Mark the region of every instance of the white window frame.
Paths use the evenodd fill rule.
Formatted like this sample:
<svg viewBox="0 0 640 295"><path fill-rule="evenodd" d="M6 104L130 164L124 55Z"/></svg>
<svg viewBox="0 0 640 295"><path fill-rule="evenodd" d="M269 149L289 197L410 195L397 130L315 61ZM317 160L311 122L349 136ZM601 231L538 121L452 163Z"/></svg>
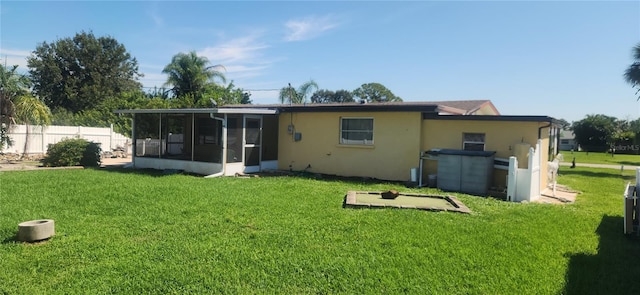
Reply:
<svg viewBox="0 0 640 295"><path fill-rule="evenodd" d="M375 123L374 118L370 117L340 117L339 143L343 145L374 145L374 136ZM358 130L343 130L343 124L344 120L371 120L372 125L371 130L364 130L366 131ZM371 136L371 140L365 139L360 141L352 140L347 141L343 138L343 132L370 132Z"/></svg>
<svg viewBox="0 0 640 295"><path fill-rule="evenodd" d="M482 145L482 151L484 151L486 146L486 134L484 133L466 132L464 133L463 134L463 140L462 149L465 150L476 151L476 149L467 149L468 145ZM467 139L468 134L470 136L476 137L480 136L482 137L482 141L480 141L476 139Z"/></svg>

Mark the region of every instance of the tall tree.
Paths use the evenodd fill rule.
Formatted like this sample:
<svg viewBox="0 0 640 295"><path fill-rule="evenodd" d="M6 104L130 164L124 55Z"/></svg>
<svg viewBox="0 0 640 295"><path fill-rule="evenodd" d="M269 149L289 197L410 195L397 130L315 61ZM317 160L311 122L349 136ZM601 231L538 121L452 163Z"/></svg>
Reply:
<svg viewBox="0 0 640 295"><path fill-rule="evenodd" d="M314 93L311 97L311 103L339 103L354 102L353 96L350 91L344 90L332 91L322 89L324 90L319 90Z"/></svg>
<svg viewBox="0 0 640 295"><path fill-rule="evenodd" d="M250 97L252 95L248 92L243 92L242 97L240 101L240 104L251 104L253 103Z"/></svg>
<svg viewBox="0 0 640 295"><path fill-rule="evenodd" d="M306 98L312 93L313 93L313 89L318 90L318 85L314 80L310 80L302 84L296 91L290 84L288 86L281 88L279 95L279 99L281 103L289 103L298 104L306 102Z"/></svg>
<svg viewBox="0 0 640 295"><path fill-rule="evenodd" d="M615 140L615 136L619 130L619 124L617 118L599 114L595 115L588 115L583 119L572 123L572 130L575 135L575 138L578 144L586 151L604 151L608 150Z"/></svg>
<svg viewBox="0 0 640 295"><path fill-rule="evenodd" d="M564 119L560 118L562 119L557 119L558 123L559 123L560 127L562 130L566 130L570 129L571 125L571 123L570 123Z"/></svg>
<svg viewBox="0 0 640 295"><path fill-rule="evenodd" d="M624 74L625 81L632 85L632 87L637 88L636 95L640 93L640 43L632 49L632 54L634 61L626 70ZM640 100L640 96L639 96L637 100Z"/></svg>
<svg viewBox="0 0 640 295"><path fill-rule="evenodd" d="M8 134L9 130L16 120L16 111L17 111L15 103L19 97L28 94L31 83L28 77L17 72L18 65L8 68L3 65L0 65L0 144L0 149L6 146L12 146L12 141Z"/></svg>
<svg viewBox="0 0 640 295"><path fill-rule="evenodd" d="M219 70L225 70L224 66L220 65L210 66L207 58L203 56L198 56L194 50L188 53L179 53L174 56L169 64L164 68L162 72L168 75L165 86L172 86L171 90L176 98L190 95L197 100L202 98L208 84L213 83L216 78L226 84L226 76Z"/></svg>
<svg viewBox="0 0 640 295"><path fill-rule="evenodd" d="M30 74L34 83L33 90L51 109L62 107L74 113L92 108L106 100L118 96L122 93L142 87L137 79L143 75L138 72L137 60L128 53L125 47L112 37L100 37L96 38L92 32L81 32L70 38L59 39L52 43L44 42L38 45L27 60Z"/></svg>
<svg viewBox="0 0 640 295"><path fill-rule="evenodd" d="M370 102L401 102L402 100L401 98L394 95L391 91L381 84L373 82L375 83L369 83L363 84L358 88L353 91L353 95L363 100Z"/></svg>

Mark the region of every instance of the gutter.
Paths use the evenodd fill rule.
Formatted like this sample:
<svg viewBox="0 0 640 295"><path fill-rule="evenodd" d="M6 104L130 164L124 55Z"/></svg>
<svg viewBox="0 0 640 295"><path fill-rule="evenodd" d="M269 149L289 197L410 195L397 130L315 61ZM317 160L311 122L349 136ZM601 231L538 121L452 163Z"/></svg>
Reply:
<svg viewBox="0 0 640 295"><path fill-rule="evenodd" d="M538 128L538 139L541 139L541 130L545 128L548 128L554 125L553 124L552 122L549 122L549 124L545 126L542 126Z"/></svg>

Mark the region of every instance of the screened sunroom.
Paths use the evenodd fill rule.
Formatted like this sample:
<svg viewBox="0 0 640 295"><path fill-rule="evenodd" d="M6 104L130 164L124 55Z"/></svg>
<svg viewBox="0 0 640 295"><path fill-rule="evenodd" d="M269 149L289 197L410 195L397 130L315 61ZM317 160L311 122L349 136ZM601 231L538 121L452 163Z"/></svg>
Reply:
<svg viewBox="0 0 640 295"><path fill-rule="evenodd" d="M250 173L265 170L277 169L278 118L276 109L262 108L211 108L209 109L165 109L143 110L121 110L116 112L133 114L133 156L132 160L134 168L173 169L210 176L233 175L237 173Z"/></svg>

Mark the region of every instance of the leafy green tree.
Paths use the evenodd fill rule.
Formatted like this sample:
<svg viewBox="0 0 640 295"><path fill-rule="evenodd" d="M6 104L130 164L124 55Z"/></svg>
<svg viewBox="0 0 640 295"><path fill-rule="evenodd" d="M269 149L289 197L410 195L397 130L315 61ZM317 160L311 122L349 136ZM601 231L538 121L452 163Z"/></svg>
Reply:
<svg viewBox="0 0 640 295"><path fill-rule="evenodd" d="M218 106L233 104L242 104L247 98L249 103L251 102L249 97L244 96L249 94L245 92L240 88L236 88L232 81L225 87L215 84L209 84L205 93L205 97L209 99L210 102L213 101L213 103L209 103L207 107Z"/></svg>
<svg viewBox="0 0 640 295"><path fill-rule="evenodd" d="M558 122L562 130L566 130L570 129L571 125L571 123L570 123L564 119L557 119Z"/></svg>
<svg viewBox="0 0 640 295"><path fill-rule="evenodd" d="M620 130L617 118L599 114L596 115L587 115L584 119L573 122L572 129L576 140L583 150L596 152L607 151L614 142L616 133Z"/></svg>
<svg viewBox="0 0 640 295"><path fill-rule="evenodd" d="M317 90L311 97L311 103L339 103L354 102L353 96L350 91L344 90L333 91L327 90Z"/></svg>
<svg viewBox="0 0 640 295"><path fill-rule="evenodd" d="M31 125L46 126L51 125L51 113L48 107L40 100L30 94L26 94L18 97L15 101L15 118L17 123L26 125L26 137L21 158L27 154L29 142L29 130Z"/></svg>
<svg viewBox="0 0 640 295"><path fill-rule="evenodd" d="M148 98L161 98L167 100L171 99L171 90L168 89L163 87L157 88L159 87L155 87L144 94Z"/></svg>
<svg viewBox="0 0 640 295"><path fill-rule="evenodd" d="M205 85L203 94L199 96L191 93L187 94L171 99L171 107L176 108L209 108L231 104L241 104L245 98L245 94L242 89L236 88L232 81L227 86L223 86L213 83Z"/></svg>
<svg viewBox="0 0 640 295"><path fill-rule="evenodd" d="M629 83L632 87L637 89L636 94L640 93L640 42L632 50L632 54L634 61L625 71L624 76L625 81ZM637 99L640 100L640 95Z"/></svg>
<svg viewBox="0 0 640 295"><path fill-rule="evenodd" d="M20 74L17 71L18 66L16 65L8 68L3 65L0 65L0 144L0 149L6 146L12 146L12 141L8 134L9 130L16 120L16 114L17 110L15 104L17 97L29 94L30 81L28 77Z"/></svg>
<svg viewBox="0 0 640 295"><path fill-rule="evenodd" d="M302 84L296 91L289 83L287 87L282 88L279 93L279 99L280 103L289 103L296 104L305 103L307 97L312 93L314 88L317 90L318 86L314 80L310 80Z"/></svg>
<svg viewBox="0 0 640 295"><path fill-rule="evenodd" d="M160 97L151 97L139 90L137 90L123 93L119 96L105 101L93 108L74 113L62 108L57 108L52 111L52 122L56 125L70 125L94 127L108 127L112 124L116 132L127 135L131 135L131 115L125 114L117 114L113 111L121 109L165 109L171 107L170 101Z"/></svg>
<svg viewBox="0 0 640 295"><path fill-rule="evenodd" d="M220 65L209 66L209 60L203 56L198 56L194 50L188 53L179 53L174 56L169 64L164 68L162 72L168 75L166 86L172 86L171 90L176 98L187 96L191 96L196 101L200 100L206 91L209 84L213 83L216 78L226 84L226 76L218 70L225 70L224 66Z"/></svg>
<svg viewBox="0 0 640 295"><path fill-rule="evenodd" d="M244 92L243 94L242 92L242 99L240 100L240 104L252 104L252 101L250 97L252 95L248 92Z"/></svg>
<svg viewBox="0 0 640 295"><path fill-rule="evenodd" d="M333 97L333 101L336 102L342 103L353 102L355 101L351 92L346 90L337 90L334 95Z"/></svg>
<svg viewBox="0 0 640 295"><path fill-rule="evenodd" d="M118 96L124 92L135 90L142 86L137 79L143 75L138 72L137 60L128 53L125 47L112 37L96 37L90 32L81 32L70 38L59 39L52 43L43 42L36 47L31 56L27 58L29 72L34 83L33 88L34 93L39 97L52 109L62 107L74 113L94 108L104 101Z"/></svg>
<svg viewBox="0 0 640 295"><path fill-rule="evenodd" d="M353 91L353 96L357 97L368 102L400 102L403 100L401 98L396 96L388 89L380 83L367 83L362 85Z"/></svg>
<svg viewBox="0 0 640 295"><path fill-rule="evenodd" d="M312 103L328 103L333 102L333 98L336 92L332 91L323 89L317 91L312 95L310 99Z"/></svg>

